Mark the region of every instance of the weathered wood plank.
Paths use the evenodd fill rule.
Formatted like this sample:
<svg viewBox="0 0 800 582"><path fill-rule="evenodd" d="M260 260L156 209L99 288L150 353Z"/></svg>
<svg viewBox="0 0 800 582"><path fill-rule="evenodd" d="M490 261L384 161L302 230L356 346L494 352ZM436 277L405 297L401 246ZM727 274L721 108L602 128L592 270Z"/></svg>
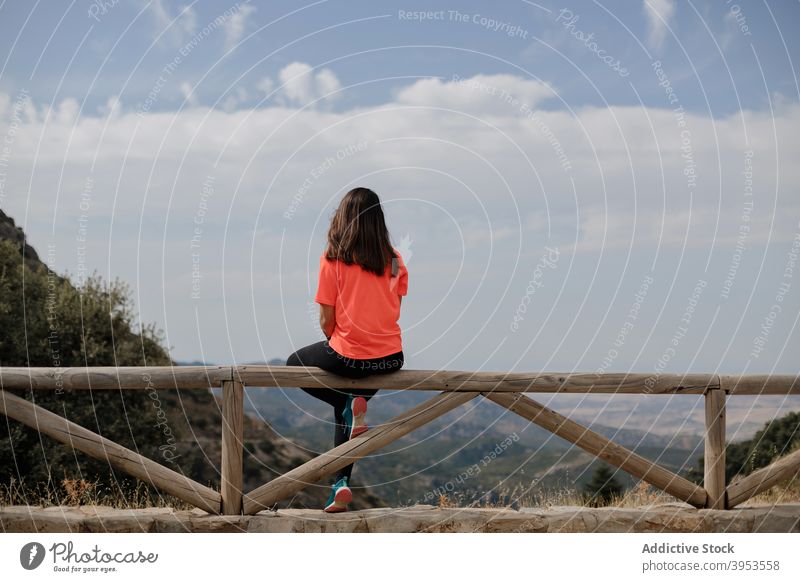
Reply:
<svg viewBox="0 0 800 582"><path fill-rule="evenodd" d="M485 397L548 430L603 460L697 507L704 507L707 495L703 488L646 459L622 446L550 409L522 394L486 393Z"/></svg>
<svg viewBox="0 0 800 582"><path fill-rule="evenodd" d="M222 513L227 514L240 514L242 509L243 468L243 385L237 381L228 380L223 382L222 439L221 464L221 481Z"/></svg>
<svg viewBox="0 0 800 582"><path fill-rule="evenodd" d="M0 388L5 389L144 389L150 388L159 389L194 389L220 387L222 381L232 379L232 366L131 366L129 367L80 367L64 368L42 367L0 367Z"/></svg>
<svg viewBox="0 0 800 582"><path fill-rule="evenodd" d="M800 394L800 375L720 375L720 386L730 395L795 395Z"/></svg>
<svg viewBox="0 0 800 582"><path fill-rule="evenodd" d="M364 379L355 380L332 374L315 367L250 365L234 366L233 376L249 387L362 388L458 391L596 393L625 394L703 394L707 389L720 387L718 377L714 374L618 374L614 373L600 374L469 372L438 370L401 370L385 375L374 375Z"/></svg>
<svg viewBox="0 0 800 582"><path fill-rule="evenodd" d="M668 374L610 373L602 374L530 372L479 372L436 370L400 370L387 375L374 375L365 379L355 380L335 375L313 367L244 365L234 366L95 367L91 368L0 367L0 389L139 389L200 388L219 387L222 381L235 378L247 386L266 387L351 388L355 387L418 390L499 392L641 394L703 394L710 389L719 388L721 380L728 394L800 394L800 375L771 375L719 376L715 374Z"/></svg>
<svg viewBox="0 0 800 582"><path fill-rule="evenodd" d="M376 450L387 445L401 437L476 397L478 393L442 393L426 401L382 425L371 429L359 436L319 456L244 495L244 515L251 515L270 507L277 502L294 494L325 476L331 474Z"/></svg>
<svg viewBox="0 0 800 582"><path fill-rule="evenodd" d="M20 422L62 443L80 451L94 458L106 461L112 465L170 494L209 512L219 514L221 505L221 494L196 482L189 478L68 420L13 394L0 389L0 413Z"/></svg>
<svg viewBox="0 0 800 582"><path fill-rule="evenodd" d="M716 509L725 509L726 505L725 469L726 411L725 407L726 397L725 391L721 389L711 389L705 395L705 423L706 429L704 451L704 486L708 495L706 507Z"/></svg>
<svg viewBox="0 0 800 582"><path fill-rule="evenodd" d="M768 466L758 470L729 485L727 489L727 507L732 508L784 480L800 474L800 449L782 457Z"/></svg>

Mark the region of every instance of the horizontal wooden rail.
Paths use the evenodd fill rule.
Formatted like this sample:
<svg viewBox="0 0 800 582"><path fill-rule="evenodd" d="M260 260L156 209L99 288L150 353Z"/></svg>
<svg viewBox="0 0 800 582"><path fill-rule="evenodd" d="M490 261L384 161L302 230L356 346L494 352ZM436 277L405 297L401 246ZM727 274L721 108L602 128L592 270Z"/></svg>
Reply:
<svg viewBox="0 0 800 582"><path fill-rule="evenodd" d="M276 366L235 366L234 375L246 385L263 387L350 388L358 387L371 388L479 392L500 392L623 393L674 393L703 394L706 389L719 386L719 379L714 374L669 375L656 376L645 374L581 374L474 372L424 370L402 370L386 375L375 375L365 379L351 380L312 367Z"/></svg>
<svg viewBox="0 0 800 582"><path fill-rule="evenodd" d="M236 380L249 387L354 388L480 392L581 393L614 394L703 394L710 389L724 389L727 395L777 395L800 394L800 375L747 375L612 373L601 374L530 372L473 372L441 370L401 370L385 375L378 374L362 379L351 379L326 372L316 367L249 365L232 366L99 367L89 368L18 368L0 367L0 389L143 389L147 388L166 389L172 388L193 389L220 387L223 380Z"/></svg>
<svg viewBox="0 0 800 582"><path fill-rule="evenodd" d="M149 389L171 389L175 388L196 389L214 387L220 387L223 380L232 380L232 366L143 366L141 367L80 367L64 368L42 367L0 367L0 389Z"/></svg>

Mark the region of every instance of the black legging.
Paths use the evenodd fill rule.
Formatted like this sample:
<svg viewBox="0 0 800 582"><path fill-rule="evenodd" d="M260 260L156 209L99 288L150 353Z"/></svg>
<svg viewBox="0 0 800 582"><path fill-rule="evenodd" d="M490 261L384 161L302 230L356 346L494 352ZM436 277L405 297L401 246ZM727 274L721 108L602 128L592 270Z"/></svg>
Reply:
<svg viewBox="0 0 800 582"><path fill-rule="evenodd" d="M381 358L365 359L348 358L336 352L329 346L328 341L324 340L301 348L287 358L286 366L314 366L335 374L351 378L363 378L375 374L384 374L398 370L403 366L404 358L402 351ZM344 423L343 414L348 395L362 396L367 400L377 393L378 389L350 389L346 390L331 388L302 388L305 392L333 406L335 419L334 446L338 446L348 440ZM337 471L336 481L345 476L350 479L353 468L353 463Z"/></svg>

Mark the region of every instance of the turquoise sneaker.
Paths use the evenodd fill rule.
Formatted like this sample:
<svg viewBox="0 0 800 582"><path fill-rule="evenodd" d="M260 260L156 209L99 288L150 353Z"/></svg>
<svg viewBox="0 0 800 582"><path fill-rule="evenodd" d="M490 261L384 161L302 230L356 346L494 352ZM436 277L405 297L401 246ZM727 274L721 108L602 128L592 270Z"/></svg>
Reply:
<svg viewBox="0 0 800 582"><path fill-rule="evenodd" d="M343 415L346 433L349 440L366 432L368 428L365 421L365 417L367 410L367 401L364 397L358 396L348 395L348 397Z"/></svg>
<svg viewBox="0 0 800 582"><path fill-rule="evenodd" d="M324 509L324 512L331 513L347 511L347 504L352 501L352 493L347 482L348 481L347 477L341 477L332 487L332 491Z"/></svg>

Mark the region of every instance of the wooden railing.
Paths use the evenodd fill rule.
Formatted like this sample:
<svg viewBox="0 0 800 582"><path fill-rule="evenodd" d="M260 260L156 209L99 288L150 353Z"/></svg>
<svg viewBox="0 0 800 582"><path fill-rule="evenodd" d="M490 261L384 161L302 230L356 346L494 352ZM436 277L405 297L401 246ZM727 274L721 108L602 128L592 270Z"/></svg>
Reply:
<svg viewBox="0 0 800 582"><path fill-rule="evenodd" d="M242 365L232 366L43 368L0 368L0 412L56 440L110 464L162 490L213 514L256 514L360 458L371 453L480 395L544 428L609 463L698 508L730 509L800 471L800 451L793 452L729 485L725 478L725 407L727 396L800 394L800 375L772 375L662 374L614 373L602 374L511 373L405 370L353 380L308 367ZM11 393L9 389L41 390L168 389L223 389L221 486L218 492L160 464ZM243 492L243 387L369 388L437 391L441 393L408 411L248 492ZM682 394L705 395L705 462L703 487L692 482L548 408L523 393Z"/></svg>

